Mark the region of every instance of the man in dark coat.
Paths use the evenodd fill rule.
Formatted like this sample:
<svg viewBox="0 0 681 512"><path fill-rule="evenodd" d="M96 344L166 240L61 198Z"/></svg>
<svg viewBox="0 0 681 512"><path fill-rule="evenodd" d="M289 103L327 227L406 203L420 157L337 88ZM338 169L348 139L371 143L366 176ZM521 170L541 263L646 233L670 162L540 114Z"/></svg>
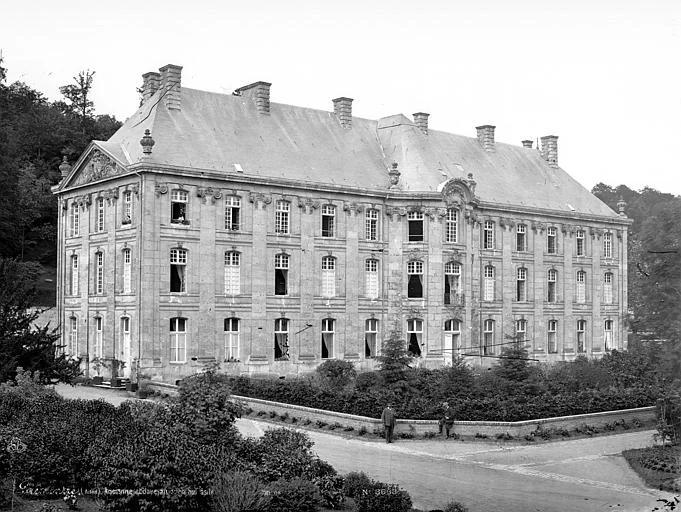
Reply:
<svg viewBox="0 0 681 512"><path fill-rule="evenodd" d="M381 421L384 426L386 443L392 443L392 436L396 421L395 413L392 408L392 404L388 404L382 413Z"/></svg>
<svg viewBox="0 0 681 512"><path fill-rule="evenodd" d="M445 408L441 422L445 429L446 434L446 438L450 438L450 432L453 427L455 419L454 418L454 410L448 405L450 404L445 403Z"/></svg>

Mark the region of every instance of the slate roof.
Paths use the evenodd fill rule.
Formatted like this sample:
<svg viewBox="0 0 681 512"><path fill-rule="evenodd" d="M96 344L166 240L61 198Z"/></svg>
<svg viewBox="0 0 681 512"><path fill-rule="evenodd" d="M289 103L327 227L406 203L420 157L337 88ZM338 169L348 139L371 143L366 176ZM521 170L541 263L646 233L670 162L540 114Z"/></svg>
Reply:
<svg viewBox="0 0 681 512"><path fill-rule="evenodd" d="M167 166L222 172L228 175L252 175L269 178L285 178L308 182L361 187L370 190L387 191L389 184L388 168L393 161L399 164L401 190L418 192L436 192L440 184L452 177L464 178L471 172L477 184L476 194L481 201L500 205L533 207L567 213L579 213L615 218L619 216L561 169L550 167L537 150L496 142L494 152L485 152L475 137L468 137L432 130L426 136L405 115L388 116L377 121L353 117L351 129L343 128L333 112L275 103L270 104L270 115L261 115L250 98L209 92L181 87L181 110L167 110L157 91L107 142L97 143L125 164L140 162L142 151L139 141L148 128L155 142L150 162Z"/></svg>

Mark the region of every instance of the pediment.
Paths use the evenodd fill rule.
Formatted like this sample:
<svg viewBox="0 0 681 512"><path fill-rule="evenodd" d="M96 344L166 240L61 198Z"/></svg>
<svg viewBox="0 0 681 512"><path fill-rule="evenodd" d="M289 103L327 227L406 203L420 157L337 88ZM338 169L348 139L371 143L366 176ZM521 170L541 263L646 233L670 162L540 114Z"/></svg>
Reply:
<svg viewBox="0 0 681 512"><path fill-rule="evenodd" d="M469 179L465 180L460 178L452 178L440 185L439 190L443 197L443 201L449 206L455 206L462 207L470 203L477 203L477 199L475 196L475 182L472 178L472 175L469 175Z"/></svg>
<svg viewBox="0 0 681 512"><path fill-rule="evenodd" d="M68 181L67 187L73 187L95 182L118 175L126 173L127 169L116 160L96 146L92 146L77 165Z"/></svg>

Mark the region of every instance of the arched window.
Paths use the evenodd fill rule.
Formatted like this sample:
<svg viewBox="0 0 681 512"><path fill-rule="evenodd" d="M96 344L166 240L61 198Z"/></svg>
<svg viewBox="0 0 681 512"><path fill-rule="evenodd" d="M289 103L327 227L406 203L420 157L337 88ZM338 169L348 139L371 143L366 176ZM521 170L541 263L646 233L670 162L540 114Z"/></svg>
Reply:
<svg viewBox="0 0 681 512"><path fill-rule="evenodd" d="M275 337L274 343L275 360L288 360L288 354L289 344L288 340L289 332L289 320L285 318L275 319L274 331Z"/></svg>
<svg viewBox="0 0 681 512"><path fill-rule="evenodd" d="M365 262L365 292L367 297L371 299L376 299L379 295L379 283L378 264L378 260L374 259L367 259Z"/></svg>
<svg viewBox="0 0 681 512"><path fill-rule="evenodd" d="M335 324L335 320L330 318L322 319L321 359L334 358L334 346Z"/></svg>
<svg viewBox="0 0 681 512"><path fill-rule="evenodd" d="M557 271L554 269L549 269L547 273L547 300L549 303L553 303L557 301Z"/></svg>
<svg viewBox="0 0 681 512"><path fill-rule="evenodd" d="M370 358L374 357L377 353L377 346L378 324L378 320L371 318L365 321L365 357Z"/></svg>
<svg viewBox="0 0 681 512"><path fill-rule="evenodd" d="M421 357L421 349L423 333L423 321L420 319L409 319L407 323L408 351L413 357Z"/></svg>
<svg viewBox="0 0 681 512"><path fill-rule="evenodd" d="M423 275L423 261L413 260L408 262L408 285L407 296L410 298L421 298L424 296Z"/></svg>
<svg viewBox="0 0 681 512"><path fill-rule="evenodd" d="M322 296L328 298L336 296L336 259L331 256L326 256L322 258Z"/></svg>
<svg viewBox="0 0 681 512"><path fill-rule="evenodd" d="M461 265L456 262L449 262L445 264L444 281L444 304L461 304Z"/></svg>
<svg viewBox="0 0 681 512"><path fill-rule="evenodd" d="M490 319L485 319L483 326L483 355L490 355L494 353L494 336L495 324L494 320Z"/></svg>
<svg viewBox="0 0 681 512"><path fill-rule="evenodd" d="M451 364L454 358L458 357L460 348L461 321L455 319L449 319L444 322L444 330L443 351L446 364Z"/></svg>
<svg viewBox="0 0 681 512"><path fill-rule="evenodd" d="M224 355L225 361L235 361L239 359L240 349L240 319L233 317L224 319Z"/></svg>
<svg viewBox="0 0 681 512"><path fill-rule="evenodd" d="M186 278L187 256L187 250L179 248L172 248L170 251L170 292L179 293L186 292Z"/></svg>
<svg viewBox="0 0 681 512"><path fill-rule="evenodd" d="M483 301L493 301L495 296L495 268L491 265L487 265L484 269L484 278Z"/></svg>
<svg viewBox="0 0 681 512"><path fill-rule="evenodd" d="M282 253L275 255L275 295L288 295L288 282L289 260L289 255Z"/></svg>
<svg viewBox="0 0 681 512"><path fill-rule="evenodd" d="M225 252L224 273L224 291L225 295L236 295L240 294L240 253L233 251Z"/></svg>
<svg viewBox="0 0 681 512"><path fill-rule="evenodd" d="M186 362L187 334L187 318L175 317L170 319L170 363L182 363Z"/></svg>

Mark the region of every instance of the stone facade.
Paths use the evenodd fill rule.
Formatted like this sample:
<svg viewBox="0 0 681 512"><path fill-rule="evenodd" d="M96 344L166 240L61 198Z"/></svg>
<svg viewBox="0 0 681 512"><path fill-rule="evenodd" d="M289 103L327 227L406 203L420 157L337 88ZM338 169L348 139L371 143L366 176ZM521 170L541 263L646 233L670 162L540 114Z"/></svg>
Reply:
<svg viewBox="0 0 681 512"><path fill-rule="evenodd" d="M171 383L215 360L227 371L240 374L296 374L310 371L326 357L350 360L370 369L385 337L400 338L418 355L418 364L432 367L444 365L460 354L473 364L492 365L505 344L522 338L532 358L541 361L569 360L581 354L596 358L612 348L626 348L627 219L622 215L556 211L527 204L512 206L490 202L476 192L478 176L449 177L435 190L409 190L401 163L385 166L385 188L330 184L322 180L280 179L239 171L239 163L229 164L229 173L172 165L154 158L164 140L154 128L138 146L139 159L125 162L110 143L93 143L55 189L60 204L58 306L66 350L91 362L95 356L125 361L124 375L145 374ZM180 96L180 66L161 68L161 83L173 90L165 110L182 112L188 102ZM256 89L254 115L270 116L269 83L259 82L239 93ZM339 128L348 132L354 131L348 97L336 102ZM493 125L477 129L485 152L495 152ZM428 138L427 114L420 114L414 130ZM557 159L557 138L553 137L547 154Z"/></svg>

